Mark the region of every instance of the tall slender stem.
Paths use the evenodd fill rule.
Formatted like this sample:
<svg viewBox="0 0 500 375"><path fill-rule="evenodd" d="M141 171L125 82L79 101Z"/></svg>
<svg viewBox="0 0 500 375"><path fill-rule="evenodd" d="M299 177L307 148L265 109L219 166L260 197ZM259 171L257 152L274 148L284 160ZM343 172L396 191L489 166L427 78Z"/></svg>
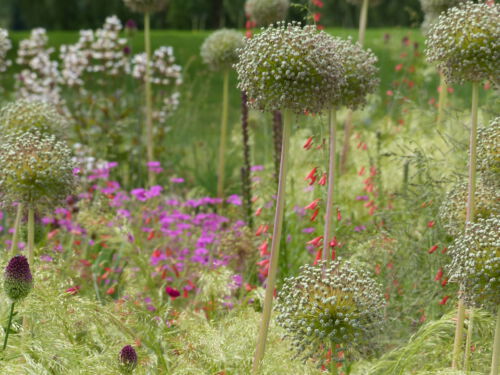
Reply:
<svg viewBox="0 0 500 375"><path fill-rule="evenodd" d="M465 351L464 358L464 363L463 368L467 374L469 374L470 368L470 358L472 339L473 334L474 316L474 312L473 308L470 308L469 313L467 334Z"/></svg>
<svg viewBox="0 0 500 375"><path fill-rule="evenodd" d="M33 266L34 256L34 247L35 227L35 220L34 215L35 217L34 209L33 207L29 207L28 212L28 260L29 264Z"/></svg>
<svg viewBox="0 0 500 375"><path fill-rule="evenodd" d="M8 339L10 332L11 325L14 312L14 308L15 302L12 302L10 311L8 323L6 331L2 350L5 350L7 345Z"/></svg>
<svg viewBox="0 0 500 375"><path fill-rule="evenodd" d="M154 143L153 130L152 107L151 71L150 63L151 57L151 50L150 27L150 13L144 13L144 39L146 58L145 83L146 116L147 147L147 154L148 162L154 161ZM150 186L155 184L155 173L150 169L148 169L148 182Z"/></svg>
<svg viewBox="0 0 500 375"><path fill-rule="evenodd" d="M439 97L438 108L437 125L439 126L441 125L443 121L445 108L447 104L448 88L444 75L441 72L440 77L440 88Z"/></svg>
<svg viewBox="0 0 500 375"><path fill-rule="evenodd" d="M224 184L225 164L226 142L227 135L228 113L229 84L229 72L227 69L224 73L223 84L223 93L222 114L220 134L220 139L218 161L218 171L217 194L218 198L224 198Z"/></svg>
<svg viewBox="0 0 500 375"><path fill-rule="evenodd" d="M358 42L363 46L365 39L365 35L367 23L368 7L369 0L363 0L363 2L360 14L359 31L359 33Z"/></svg>
<svg viewBox="0 0 500 375"><path fill-rule="evenodd" d="M292 117L292 113L288 111L283 111L284 120L282 146L277 199L271 248L270 262L266 288L262 319L259 331L257 345L252 370L252 374L258 374L261 362L264 356L267 335L271 314L279 257L279 251L282 227L285 201L287 165L287 160Z"/></svg>
<svg viewBox="0 0 500 375"><path fill-rule="evenodd" d="M18 242L19 232L22 216L23 207L22 203L18 203L16 216L14 226L14 231L12 237L11 251L13 256L16 255Z"/></svg>
<svg viewBox="0 0 500 375"><path fill-rule="evenodd" d="M476 171L477 149L477 135L478 113L479 89L479 82L473 82L472 89L472 104L471 125L469 147L469 161L468 184L468 195L466 213L466 226L474 220L475 206ZM458 306L457 323L456 327L454 345L453 349L452 368L457 370L462 342L465 305L462 298L460 298Z"/></svg>
<svg viewBox="0 0 500 375"><path fill-rule="evenodd" d="M273 134L274 152L275 178L277 184L279 179L280 157L281 153L282 135L282 116L281 111L277 110L273 112Z"/></svg>
<svg viewBox="0 0 500 375"><path fill-rule="evenodd" d="M336 157L336 149L335 145L336 141L336 109L331 109L329 113L329 140L330 144L329 151L329 160L328 183L328 189L326 207L326 212L324 232L323 243L322 260L327 261L330 259L329 254L329 244L332 228L332 222L334 198L334 193L335 173L336 165L335 161Z"/></svg>
<svg viewBox="0 0 500 375"><path fill-rule="evenodd" d="M492 362L490 375L498 375L498 371L500 364L500 306L499 304L498 308L496 324L492 356Z"/></svg>
<svg viewBox="0 0 500 375"><path fill-rule="evenodd" d="M245 92L242 92L242 130L243 152L243 157L242 178L244 205L243 203L245 217L246 221L250 228L253 228L252 207L252 201L251 203L252 193L250 175L251 174L250 147L248 116L248 111L247 96Z"/></svg>

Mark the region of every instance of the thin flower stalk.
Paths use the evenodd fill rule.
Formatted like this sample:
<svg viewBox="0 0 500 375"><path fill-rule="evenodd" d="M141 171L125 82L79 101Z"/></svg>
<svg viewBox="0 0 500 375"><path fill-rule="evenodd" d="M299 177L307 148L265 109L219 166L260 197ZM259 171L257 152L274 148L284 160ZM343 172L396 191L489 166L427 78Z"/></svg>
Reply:
<svg viewBox="0 0 500 375"><path fill-rule="evenodd" d="M243 151L244 164L242 168L242 187L244 201L243 205L245 218L251 229L253 227L252 204L252 192L250 175L251 173L250 146L248 116L248 111L247 96L245 92L242 92L242 129Z"/></svg>
<svg viewBox="0 0 500 375"><path fill-rule="evenodd" d="M492 362L490 375L498 375L498 371L500 364L500 306L498 306L498 310L497 315L495 333L493 347Z"/></svg>
<svg viewBox="0 0 500 375"><path fill-rule="evenodd" d="M218 168L217 193L217 198L224 198L224 190L225 168L225 160L227 137L228 114L229 108L229 71L227 68L224 72L223 81L223 89L222 112L221 122L220 137L219 151L218 160Z"/></svg>
<svg viewBox="0 0 500 375"><path fill-rule="evenodd" d="M33 264L34 258L35 226L35 212L33 207L28 208L28 260L29 264Z"/></svg>
<svg viewBox="0 0 500 375"><path fill-rule="evenodd" d="M146 58L145 83L146 118L147 153L148 162L154 161L154 137L153 133L152 106L151 71L150 63L151 59L151 50L150 27L150 13L147 11L144 15L144 38ZM151 187L155 184L155 174L150 168L148 171L148 182Z"/></svg>
<svg viewBox="0 0 500 375"><path fill-rule="evenodd" d="M18 242L19 232L22 216L23 209L23 205L20 203L18 203L15 221L14 226L14 232L13 230L11 249L12 255L16 255L17 251L17 246Z"/></svg>

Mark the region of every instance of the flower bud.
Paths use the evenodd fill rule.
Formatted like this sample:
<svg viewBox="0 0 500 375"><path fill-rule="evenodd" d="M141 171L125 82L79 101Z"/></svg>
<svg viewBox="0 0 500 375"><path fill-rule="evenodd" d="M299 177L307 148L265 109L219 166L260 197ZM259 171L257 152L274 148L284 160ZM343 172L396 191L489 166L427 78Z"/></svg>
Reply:
<svg viewBox="0 0 500 375"><path fill-rule="evenodd" d="M4 289L8 297L14 302L16 302L26 297L33 287L33 280L29 265L26 257L19 255L12 258L5 269L4 278Z"/></svg>
<svg viewBox="0 0 500 375"><path fill-rule="evenodd" d="M242 34L236 30L222 29L211 34L204 42L201 47L201 56L203 60L212 70L217 71L225 70L231 68L238 60L238 55L237 50L244 46L244 39Z"/></svg>

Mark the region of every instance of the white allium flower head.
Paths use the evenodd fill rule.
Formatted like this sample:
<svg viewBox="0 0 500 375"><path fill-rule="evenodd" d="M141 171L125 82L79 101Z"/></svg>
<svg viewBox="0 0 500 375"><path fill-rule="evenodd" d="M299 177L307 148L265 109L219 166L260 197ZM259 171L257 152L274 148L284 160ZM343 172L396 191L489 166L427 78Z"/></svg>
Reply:
<svg viewBox="0 0 500 375"><path fill-rule="evenodd" d="M125 5L130 9L135 12L140 13L153 13L161 11L167 6L169 0L124 0Z"/></svg>
<svg viewBox="0 0 500 375"><path fill-rule="evenodd" d="M378 78L379 70L376 66L378 59L370 49L363 49L359 43L353 43L351 39L346 40L336 37L331 37L331 48L339 55L345 71L345 75L346 83L342 86L338 106L346 106L354 110L365 105L367 95L374 93L380 83L380 79Z"/></svg>
<svg viewBox="0 0 500 375"><path fill-rule="evenodd" d="M439 14L466 1L467 0L420 0L421 6L424 13L439 16Z"/></svg>
<svg viewBox="0 0 500 375"><path fill-rule="evenodd" d="M427 34L426 47L426 53L428 61L437 63L437 68L446 75L446 80L450 83L462 83L466 81L479 82L490 78L497 86L500 82L500 26L500 4L476 3L469 1L449 9L446 13L442 13Z"/></svg>
<svg viewBox="0 0 500 375"><path fill-rule="evenodd" d="M463 295L466 302L470 305L481 306L495 311L500 303L500 216L493 216L489 218L481 218L476 222L469 225L461 236L457 237L449 250L452 260L449 266L450 280L458 282L462 285Z"/></svg>
<svg viewBox="0 0 500 375"><path fill-rule="evenodd" d="M245 11L250 20L254 21L257 26L267 26L274 23L285 20L290 6L290 0L247 0L245 4Z"/></svg>
<svg viewBox="0 0 500 375"><path fill-rule="evenodd" d="M73 172L73 164L70 150L65 142L58 140L55 136L34 132L25 133L8 136L0 149L0 187L3 202L20 202L28 206L44 207L52 207L67 197L73 191L75 184L75 178Z"/></svg>
<svg viewBox="0 0 500 375"><path fill-rule="evenodd" d="M494 183L496 187L500 189L500 117L496 117L487 127L480 128L478 132L477 157L477 168L479 173L482 173L483 177Z"/></svg>
<svg viewBox="0 0 500 375"><path fill-rule="evenodd" d="M0 28L0 72L4 72L8 67L11 63L7 58L7 52L11 49L12 45L12 44L9 38L8 31L4 29Z"/></svg>
<svg viewBox="0 0 500 375"><path fill-rule="evenodd" d="M276 309L278 313L277 320L278 324L285 329L298 355L304 359L311 357L320 357L324 351L324 347L351 346L357 349L369 343L371 338L375 336L383 324L383 318L385 303L380 287L365 271L357 270L347 261L339 259L329 264L322 262L315 266L305 265L301 267L299 276L287 278L278 296Z"/></svg>
<svg viewBox="0 0 500 375"><path fill-rule="evenodd" d="M236 30L224 29L216 31L206 38L203 44L202 44L200 53L203 60L212 70L219 71L229 69L238 61L238 55L237 50L244 45L244 38L242 34Z"/></svg>
<svg viewBox="0 0 500 375"><path fill-rule="evenodd" d="M246 40L244 47L239 50L240 60L235 66L238 74L239 82L238 87L248 95L250 105L263 111L282 110L289 110L299 114L306 112L316 113L328 108L339 101L342 86L346 84L345 72L338 52L331 48L331 38L327 33L317 31L315 27L311 25L303 28L297 23L278 23L276 27L272 25L253 37Z"/></svg>

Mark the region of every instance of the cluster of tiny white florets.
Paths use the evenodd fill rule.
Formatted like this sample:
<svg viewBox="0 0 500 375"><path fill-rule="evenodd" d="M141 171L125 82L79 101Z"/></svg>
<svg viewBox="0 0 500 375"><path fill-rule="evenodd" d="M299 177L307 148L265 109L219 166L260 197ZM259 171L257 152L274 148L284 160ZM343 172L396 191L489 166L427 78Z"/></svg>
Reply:
<svg viewBox="0 0 500 375"><path fill-rule="evenodd" d="M229 69L238 61L238 49L244 46L244 38L242 34L236 30L224 29L216 31L206 38L203 44L202 44L200 53L203 60L212 70L217 71Z"/></svg>
<svg viewBox="0 0 500 375"><path fill-rule="evenodd" d="M428 32L426 43L426 54L429 62L436 62L439 70L444 73L448 82L455 83L462 83L466 81L478 82L483 80L489 79L498 84L500 77L500 35L500 4L492 3L475 3L468 1L450 9L446 13L442 13Z"/></svg>
<svg viewBox="0 0 500 375"><path fill-rule="evenodd" d="M439 209L439 217L444 227L450 235L455 237L463 231L465 225L468 194L468 182L461 182L454 185L447 195ZM479 177L476 182L475 197L475 207L474 214L475 218L487 218L493 215L500 215L500 190L493 184L489 181Z"/></svg>
<svg viewBox="0 0 500 375"><path fill-rule="evenodd" d="M0 150L0 190L2 194L2 200L9 202L20 202L29 206L53 206L68 196L73 190L75 181L70 150L64 142L57 140L56 136L34 132L27 132L6 137Z"/></svg>
<svg viewBox="0 0 500 375"><path fill-rule="evenodd" d="M11 49L12 45L8 35L8 31L4 29L0 28L0 72L4 72L8 67L11 63L7 58L7 52Z"/></svg>
<svg viewBox="0 0 500 375"><path fill-rule="evenodd" d="M479 129L478 133L477 156L477 169L484 177L500 188L500 117L496 117L490 124L489 126Z"/></svg>
<svg viewBox="0 0 500 375"><path fill-rule="evenodd" d="M347 2L352 4L354 5L361 6L363 2L363 0L347 0ZM369 0L369 5L371 6L375 6L381 3L382 0Z"/></svg>
<svg viewBox="0 0 500 375"><path fill-rule="evenodd" d="M30 37L20 42L16 63L25 68L17 75L16 86L19 97L24 98L46 100L57 104L61 101L58 84L59 78L58 63L49 58L54 49L47 47L48 39L45 28L37 28L32 30Z"/></svg>
<svg viewBox="0 0 500 375"><path fill-rule="evenodd" d="M125 5L130 9L135 12L142 13L151 13L158 12L164 9L168 3L168 0L124 0Z"/></svg>
<svg viewBox="0 0 500 375"><path fill-rule="evenodd" d="M328 265L322 261L316 266L306 265L301 268L299 276L286 279L283 287L279 294L276 308L278 312L277 321L287 332L287 337L290 337L299 356L305 359L312 357L321 357L323 347L349 346L358 347L368 342L370 338L376 335L382 324L385 301L376 282L366 272L355 270L349 262L343 262L339 259Z"/></svg>
<svg viewBox="0 0 500 375"><path fill-rule="evenodd" d="M172 47L163 46L154 51L150 61L150 81L153 85L153 89L157 89L158 93L162 98L162 104L160 109L153 112L153 119L163 124L169 116L176 110L179 104L180 95L178 88L183 82L181 66L175 64L175 57ZM132 63L132 76L144 82L146 75L146 54L142 53L134 56Z"/></svg>
<svg viewBox="0 0 500 375"><path fill-rule="evenodd" d="M61 71L62 83L70 87L83 86L85 82L84 73L102 73L103 76L109 76L114 77L120 74L129 72L128 58L126 53L127 39L119 37L123 29L121 21L115 16L111 16L106 18L105 22L102 28L95 31L89 30L81 30L79 41L73 45L62 45L60 49L60 57L62 61L62 69Z"/></svg>
<svg viewBox="0 0 500 375"><path fill-rule="evenodd" d="M245 4L245 11L250 20L255 22L257 26L267 26L274 23L285 20L290 6L290 0L247 0Z"/></svg>
<svg viewBox="0 0 500 375"><path fill-rule="evenodd" d="M51 103L39 100L30 100L22 99L17 101L7 104L0 109L0 137L10 134L36 131L43 133L62 135L67 127L67 121L57 110L55 106Z"/></svg>
<svg viewBox="0 0 500 375"><path fill-rule="evenodd" d="M448 9L456 6L465 1L466 0L420 0L421 5L422 9L425 14L431 14L437 16Z"/></svg>
<svg viewBox="0 0 500 375"><path fill-rule="evenodd" d="M495 309L500 305L500 216L494 216L487 219L479 219L477 222L469 224L462 235L456 238L449 250L452 260L449 266L450 281L456 281L462 284L463 296L470 305L478 305Z"/></svg>
<svg viewBox="0 0 500 375"><path fill-rule="evenodd" d="M371 50L364 50L359 43L353 43L351 39L346 40L335 37L332 40L332 48L338 53L345 71L345 75L346 83L342 86L339 105L348 107L354 110L365 105L367 95L375 92L380 83L378 76L379 70L376 66L378 60Z"/></svg>
<svg viewBox="0 0 500 375"><path fill-rule="evenodd" d="M344 69L338 52L331 48L331 37L323 32L318 32L314 26L310 25L303 28L298 23L278 23L277 27L270 26L254 37L246 40L245 46L239 50L240 60L235 66L238 74L239 82L238 87L248 95L250 106L264 111L281 110L289 110L299 114L306 112L317 113L339 101L341 88L346 82Z"/></svg>

